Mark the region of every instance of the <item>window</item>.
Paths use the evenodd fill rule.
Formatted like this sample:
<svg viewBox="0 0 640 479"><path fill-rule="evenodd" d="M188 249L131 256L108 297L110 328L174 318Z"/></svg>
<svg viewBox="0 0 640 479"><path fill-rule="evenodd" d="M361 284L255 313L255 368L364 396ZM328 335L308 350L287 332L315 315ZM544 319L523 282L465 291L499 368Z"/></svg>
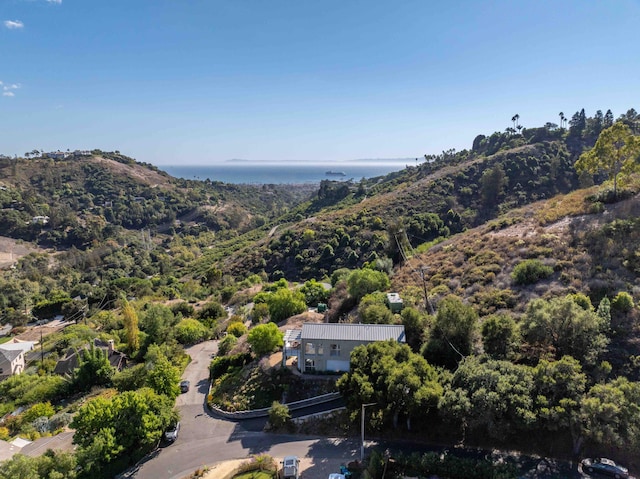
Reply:
<svg viewBox="0 0 640 479"><path fill-rule="evenodd" d="M305 346L305 353L309 355L315 355L315 347L313 343L306 343Z"/></svg>
<svg viewBox="0 0 640 479"><path fill-rule="evenodd" d="M331 344L330 347L330 356L340 356L340 345L338 344Z"/></svg>
<svg viewBox="0 0 640 479"><path fill-rule="evenodd" d="M323 344L321 343L317 345L317 354L319 355L324 355Z"/></svg>
<svg viewBox="0 0 640 479"><path fill-rule="evenodd" d="M3 368L0 368L0 375L3 374L4 370L3 372Z"/></svg>
<svg viewBox="0 0 640 479"><path fill-rule="evenodd" d="M305 372L311 372L311 373L315 372L315 361L311 359L306 359L305 362Z"/></svg>

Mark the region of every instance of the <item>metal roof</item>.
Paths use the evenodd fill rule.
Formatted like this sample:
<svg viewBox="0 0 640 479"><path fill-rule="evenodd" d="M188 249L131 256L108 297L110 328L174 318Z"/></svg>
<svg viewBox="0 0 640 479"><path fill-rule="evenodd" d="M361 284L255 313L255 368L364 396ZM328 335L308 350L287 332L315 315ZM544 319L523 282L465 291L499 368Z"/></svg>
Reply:
<svg viewBox="0 0 640 479"><path fill-rule="evenodd" d="M407 342L403 325L358 324L338 323L303 323L301 338L303 340L332 340L371 341L383 341L391 339L400 342Z"/></svg>

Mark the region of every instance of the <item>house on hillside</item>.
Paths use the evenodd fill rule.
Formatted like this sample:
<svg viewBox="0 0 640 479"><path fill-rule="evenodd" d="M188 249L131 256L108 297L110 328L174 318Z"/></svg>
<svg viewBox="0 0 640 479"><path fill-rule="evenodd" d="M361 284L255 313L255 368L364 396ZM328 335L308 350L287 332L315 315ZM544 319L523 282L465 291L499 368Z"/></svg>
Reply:
<svg viewBox="0 0 640 479"><path fill-rule="evenodd" d="M112 367L116 368L119 372L127 366L127 356L123 353L116 350L115 349L113 340L103 341L95 337L94 342L94 346L99 349L103 350L106 354ZM54 373L64 376L71 376L74 370L79 367L80 361L79 355L81 350L70 349L67 353L65 357L59 360L54 369ZM83 348L88 350L88 347Z"/></svg>
<svg viewBox="0 0 640 479"><path fill-rule="evenodd" d="M298 360L298 369L304 373L312 373L324 371L335 372L346 372L350 370L350 354L355 347L377 341L393 340L402 343L406 342L404 325L357 324L337 323L304 323L301 330L288 330L284 337L289 339L288 346L286 340L283 356L287 357L296 356Z"/></svg>
<svg viewBox="0 0 640 479"><path fill-rule="evenodd" d="M18 349L12 350L0 349L0 381L4 380L14 375L19 374L24 371L25 365L24 351Z"/></svg>

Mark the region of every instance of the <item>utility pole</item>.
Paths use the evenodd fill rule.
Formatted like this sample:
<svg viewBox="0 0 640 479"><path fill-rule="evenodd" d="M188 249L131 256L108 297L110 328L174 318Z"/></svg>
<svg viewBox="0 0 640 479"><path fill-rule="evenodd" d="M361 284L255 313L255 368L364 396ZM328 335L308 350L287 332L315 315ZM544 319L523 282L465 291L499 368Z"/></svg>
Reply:
<svg viewBox="0 0 640 479"><path fill-rule="evenodd" d="M428 298L428 294L425 276L425 271L424 273L425 268L420 268L419 272L420 272L421 277L423 285L423 288L425 300L425 307L429 312L431 315L435 315L435 312Z"/></svg>
<svg viewBox="0 0 640 479"><path fill-rule="evenodd" d="M365 408L371 406L378 404L376 403L368 403L366 404L362 404L361 411L361 448L360 461L362 465L364 459L365 439Z"/></svg>

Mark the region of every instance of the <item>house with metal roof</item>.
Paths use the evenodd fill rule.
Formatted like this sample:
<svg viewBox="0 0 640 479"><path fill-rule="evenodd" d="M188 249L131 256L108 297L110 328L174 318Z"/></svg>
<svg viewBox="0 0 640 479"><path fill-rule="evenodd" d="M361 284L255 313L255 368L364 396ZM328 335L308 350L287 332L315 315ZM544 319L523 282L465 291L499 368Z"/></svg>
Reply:
<svg viewBox="0 0 640 479"><path fill-rule="evenodd" d="M360 324L336 323L304 323L299 338L298 368L302 372L311 373L323 371L338 372L348 372L350 368L350 354L355 347L377 341L385 341L390 340L406 343L404 325Z"/></svg>

